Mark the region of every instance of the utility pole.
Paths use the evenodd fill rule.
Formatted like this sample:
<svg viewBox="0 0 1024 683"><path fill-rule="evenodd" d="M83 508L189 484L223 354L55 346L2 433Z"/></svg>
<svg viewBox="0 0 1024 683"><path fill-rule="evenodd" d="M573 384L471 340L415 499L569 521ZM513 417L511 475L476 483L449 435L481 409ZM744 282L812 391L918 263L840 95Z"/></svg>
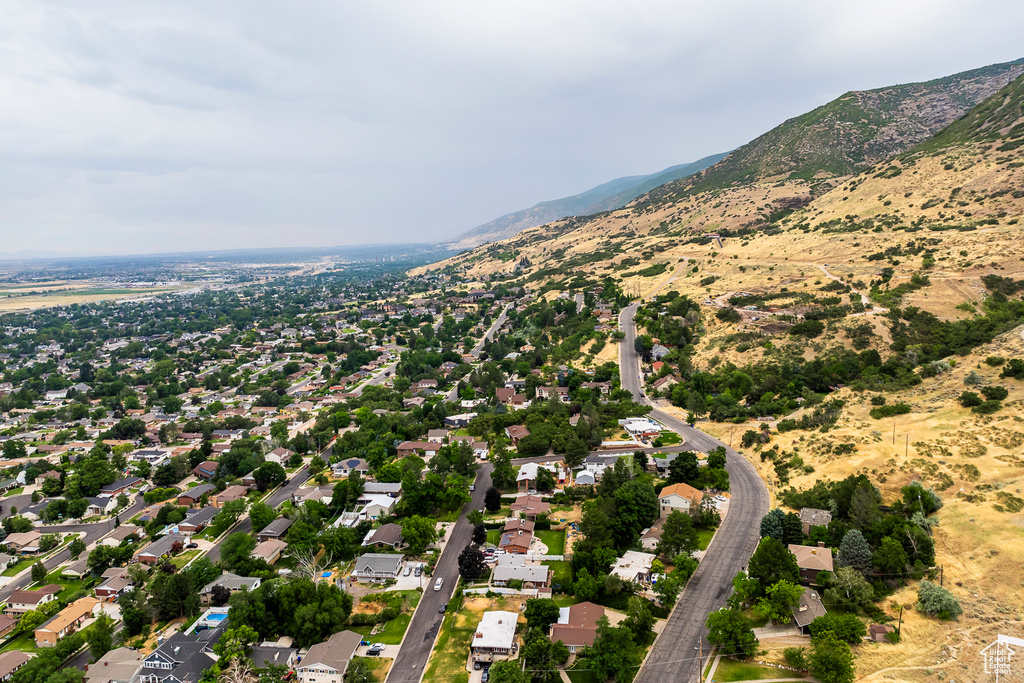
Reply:
<svg viewBox="0 0 1024 683"><path fill-rule="evenodd" d="M944 587L944 565L940 567L940 587Z"/></svg>
<svg viewBox="0 0 1024 683"><path fill-rule="evenodd" d="M892 440L893 446L895 443L895 436L896 424L894 419L893 429L893 433Z"/></svg>
<svg viewBox="0 0 1024 683"><path fill-rule="evenodd" d="M901 630L903 611L904 607L901 604L900 610L899 621L897 631L897 637L899 638L901 634Z"/></svg>
<svg viewBox="0 0 1024 683"><path fill-rule="evenodd" d="M909 434L908 432L906 439L905 453L905 457L908 457L909 451Z"/></svg>
<svg viewBox="0 0 1024 683"><path fill-rule="evenodd" d="M703 668L702 645L702 636L699 636L698 640L699 644L698 673L698 683L703 683Z"/></svg>

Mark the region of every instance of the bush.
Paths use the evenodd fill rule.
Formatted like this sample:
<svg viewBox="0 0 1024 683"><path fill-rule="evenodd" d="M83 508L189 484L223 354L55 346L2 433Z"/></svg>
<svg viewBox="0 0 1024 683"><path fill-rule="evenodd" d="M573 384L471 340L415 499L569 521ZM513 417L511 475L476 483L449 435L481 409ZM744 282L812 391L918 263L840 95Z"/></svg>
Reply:
<svg viewBox="0 0 1024 683"><path fill-rule="evenodd" d="M990 400L1005 400L1008 396L1008 390L1002 386L983 386L980 390L985 399Z"/></svg>
<svg viewBox="0 0 1024 683"><path fill-rule="evenodd" d="M715 315L718 320L725 322L730 322L734 323L739 322L742 320L740 313L733 308L729 307L725 307L718 310Z"/></svg>
<svg viewBox="0 0 1024 683"><path fill-rule="evenodd" d="M788 666L803 670L807 668L807 658L806 649L802 647L789 647L784 649L783 655Z"/></svg>
<svg viewBox="0 0 1024 683"><path fill-rule="evenodd" d="M928 580L922 580L918 589L918 610L925 614L944 620L955 620L963 611L957 600L950 591Z"/></svg>
<svg viewBox="0 0 1024 683"><path fill-rule="evenodd" d="M832 632L839 639L851 644L859 643L866 634L866 628L863 622L853 614L828 613L828 614L815 618L808 628L813 639L823 633Z"/></svg>
<svg viewBox="0 0 1024 683"><path fill-rule="evenodd" d="M1002 408L1002 402L998 400L987 400L972 408L972 412L985 415L994 413L998 411Z"/></svg>
<svg viewBox="0 0 1024 683"><path fill-rule="evenodd" d="M795 336L803 336L807 338L814 338L821 335L824 331L825 327L824 323L818 320L805 320L790 327L789 334Z"/></svg>
<svg viewBox="0 0 1024 683"><path fill-rule="evenodd" d="M963 391L957 399L961 406L966 408L980 405L982 402L982 398L973 392L967 391Z"/></svg>
<svg viewBox="0 0 1024 683"><path fill-rule="evenodd" d="M869 414L873 419L881 419L909 413L911 412L911 406L902 402L892 404L884 405L872 409Z"/></svg>
<svg viewBox="0 0 1024 683"><path fill-rule="evenodd" d="M886 397L881 395L872 396L870 400L872 405L877 406L884 406L886 403Z"/></svg>

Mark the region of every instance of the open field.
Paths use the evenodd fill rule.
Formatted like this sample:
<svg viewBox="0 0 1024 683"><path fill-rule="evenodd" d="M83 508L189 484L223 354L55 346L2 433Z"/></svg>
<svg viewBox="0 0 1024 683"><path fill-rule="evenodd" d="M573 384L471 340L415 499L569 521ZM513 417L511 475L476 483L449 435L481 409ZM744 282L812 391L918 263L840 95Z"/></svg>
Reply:
<svg viewBox="0 0 1024 683"><path fill-rule="evenodd" d="M0 285L0 312L11 312L44 308L52 306L60 306L114 299L119 300L138 298L186 289L186 286L142 288L114 288L92 287L87 283L64 284L45 289L34 287L29 290L9 291L9 286Z"/></svg>
<svg viewBox="0 0 1024 683"><path fill-rule="evenodd" d="M792 671L748 663L728 658L721 658L712 680L716 683L730 683L736 681L759 680L771 680L783 678L798 678L797 674Z"/></svg>

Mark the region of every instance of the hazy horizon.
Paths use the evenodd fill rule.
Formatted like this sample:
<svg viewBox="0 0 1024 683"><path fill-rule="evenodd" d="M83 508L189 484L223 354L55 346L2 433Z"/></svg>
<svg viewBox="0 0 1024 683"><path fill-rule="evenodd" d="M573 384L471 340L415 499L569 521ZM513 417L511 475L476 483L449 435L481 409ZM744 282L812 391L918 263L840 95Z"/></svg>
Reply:
<svg viewBox="0 0 1024 683"><path fill-rule="evenodd" d="M844 92L925 80L1021 57L1024 6L1003 1L879 2L834 7L808 0L777 3L588 2L492 4L448 2L330 6L320 4L99 2L81 5L46 0L11 3L0 38L6 58L0 64L0 150L1 253L56 252L66 256L145 254L260 248L439 242L512 211L579 192L621 176L649 173L738 147L785 120L825 103Z"/></svg>

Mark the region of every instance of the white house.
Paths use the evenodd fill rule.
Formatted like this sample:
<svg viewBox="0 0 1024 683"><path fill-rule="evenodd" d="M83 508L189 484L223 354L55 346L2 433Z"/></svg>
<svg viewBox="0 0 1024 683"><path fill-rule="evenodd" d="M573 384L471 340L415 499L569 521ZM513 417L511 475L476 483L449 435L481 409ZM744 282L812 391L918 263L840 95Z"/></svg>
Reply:
<svg viewBox="0 0 1024 683"><path fill-rule="evenodd" d="M489 611L484 613L474 635L471 645L472 660L482 662L492 662L507 658L511 653L515 640L515 635L519 613L504 611Z"/></svg>

